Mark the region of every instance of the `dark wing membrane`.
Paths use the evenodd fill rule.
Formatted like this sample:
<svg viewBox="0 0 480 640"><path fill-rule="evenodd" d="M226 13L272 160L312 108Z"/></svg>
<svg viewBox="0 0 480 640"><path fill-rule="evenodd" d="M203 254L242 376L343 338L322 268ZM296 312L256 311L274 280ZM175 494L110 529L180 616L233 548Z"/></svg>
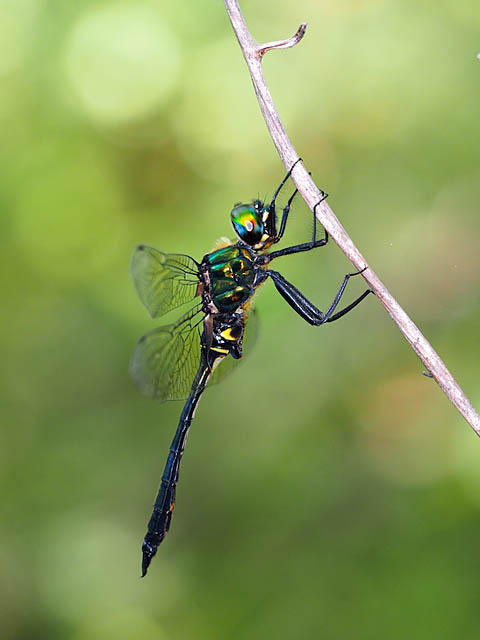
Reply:
<svg viewBox="0 0 480 640"><path fill-rule="evenodd" d="M200 363L201 347L200 337L202 332L204 315L201 311L201 305L196 305L193 309L180 318L176 323L160 327L150 332L141 338L134 351L130 367L133 378L141 392L156 399L160 402L183 399L187 398Z"/></svg>
<svg viewBox="0 0 480 640"><path fill-rule="evenodd" d="M258 314L255 310L251 310L248 315L245 326L243 341L242 358L240 359L235 359L230 355L225 357L218 365L215 369L209 384L214 384L220 382L232 372L236 367L237 363L241 362L241 360L251 352L258 338Z"/></svg>
<svg viewBox="0 0 480 640"><path fill-rule="evenodd" d="M170 311L195 298L199 293L198 289L199 281L199 265L191 257L181 254L167 254L149 246L139 245L134 252L131 265L132 275L140 298L152 317L158 317Z"/></svg>

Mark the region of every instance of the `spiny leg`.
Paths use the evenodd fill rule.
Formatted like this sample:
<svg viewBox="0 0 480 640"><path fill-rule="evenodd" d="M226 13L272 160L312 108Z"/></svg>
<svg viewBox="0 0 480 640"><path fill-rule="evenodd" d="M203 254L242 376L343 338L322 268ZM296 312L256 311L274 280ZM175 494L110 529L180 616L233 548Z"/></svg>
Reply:
<svg viewBox="0 0 480 640"><path fill-rule="evenodd" d="M275 237L274 244L280 241L284 233L292 201L298 192L296 188L292 195L283 209L282 213L282 217L279 231L278 232Z"/></svg>
<svg viewBox="0 0 480 640"><path fill-rule="evenodd" d="M323 322L332 322L339 319L345 315L355 307L366 297L371 293L375 293L370 289L368 289L362 294L354 301L342 310L332 316Z"/></svg>
<svg viewBox="0 0 480 640"><path fill-rule="evenodd" d="M277 289L282 296L293 309L310 324L314 326L318 326L338 319L343 316L359 304L372 290L367 290L352 303L336 314L332 315L336 308L343 294L349 279L353 276L362 273L367 267L361 271L346 275L342 284L332 303L325 314L309 301L294 285L289 282L278 272L271 270L267 271L267 275L271 277Z"/></svg>
<svg viewBox="0 0 480 640"><path fill-rule="evenodd" d="M350 277L359 275L367 269L366 265L362 270L346 275L338 292L328 310L324 314L322 323L330 322L338 319L347 313L361 302L368 294L372 292L371 290L367 290L352 303L342 310L333 316L332 315L336 308L343 294Z"/></svg>
<svg viewBox="0 0 480 640"><path fill-rule="evenodd" d="M315 245L316 239L316 223L317 225L316 209L328 196L329 194L320 189L322 195L321 199L315 204L313 211L313 233L311 245L312 250L316 246L324 246L322 245ZM328 233L325 229L325 238L328 243Z"/></svg>
<svg viewBox="0 0 480 640"><path fill-rule="evenodd" d="M319 240L316 240L316 223L317 221L315 213L317 206L327 198L328 194L322 191L322 198L315 204L313 212L313 234L312 241L307 243L303 243L282 249L268 254L269 261L279 257L305 251L308 251L314 248L324 246L328 243L329 236L327 231L325 229L325 237ZM278 240L281 237L280 233L283 233L286 222L286 218L282 217L282 224L280 229ZM296 190L287 204L288 208L297 191Z"/></svg>
<svg viewBox="0 0 480 640"><path fill-rule="evenodd" d="M280 229L275 239L275 243L279 242L282 237L284 233L291 204L294 198L298 191L296 188L283 210L282 214L282 218L281 222ZM310 244L310 248L314 248L317 246L324 246L325 243L320 244L316 244L316 225L317 221L316 214L316 208L328 197L328 193L327 193L322 190L320 190L322 198L315 204L313 211L313 231L312 240ZM328 234L325 230L326 237L325 235L326 241L328 241ZM311 175L310 171L308 175Z"/></svg>
<svg viewBox="0 0 480 640"><path fill-rule="evenodd" d="M278 242L281 236L276 231L276 199L280 191L290 177L294 167L301 161L300 157L291 167L275 192L269 205L264 208L269 212L267 224L267 231L270 237L274 238L274 242ZM283 234L291 203L297 192L296 188L283 211L281 225L281 234Z"/></svg>
<svg viewBox="0 0 480 640"><path fill-rule="evenodd" d="M276 199L280 191L284 185L290 177L292 172L294 168L298 163L302 161L302 158L298 158L293 164L282 181L279 186L276 190L272 199L269 206L274 212L275 210L275 205ZM293 195L292 198L293 200Z"/></svg>

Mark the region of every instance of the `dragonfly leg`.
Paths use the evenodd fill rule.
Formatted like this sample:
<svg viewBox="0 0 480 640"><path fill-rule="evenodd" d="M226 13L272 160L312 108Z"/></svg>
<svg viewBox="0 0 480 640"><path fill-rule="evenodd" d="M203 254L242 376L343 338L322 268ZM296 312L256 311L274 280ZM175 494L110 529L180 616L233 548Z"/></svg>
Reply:
<svg viewBox="0 0 480 640"><path fill-rule="evenodd" d="M361 302L372 290L367 290L349 305L340 311L334 314L334 312L340 301L350 277L361 274L365 269L351 274L347 274L344 279L340 288L328 310L324 313L315 306L292 284L276 271L270 270L267 273L272 279L278 291L291 307L303 318L312 325L317 326L334 321L344 316Z"/></svg>
<svg viewBox="0 0 480 640"><path fill-rule="evenodd" d="M313 211L313 232L311 246L312 250L316 246L325 246L323 245L315 245L316 239L316 223L317 225L316 208L328 197L328 193L321 190L321 198L315 205ZM328 234L325 229L325 236L327 242L328 240Z"/></svg>
<svg viewBox="0 0 480 640"><path fill-rule="evenodd" d="M275 210L275 205L276 199L280 191L284 185L290 177L292 172L294 168L298 163L302 161L302 158L298 158L292 165L286 175L281 182L279 186L276 190L270 204L270 208L274 210ZM293 195L292 198L290 199L293 199Z"/></svg>
<svg viewBox="0 0 480 640"><path fill-rule="evenodd" d="M268 206L269 216L267 226L268 224L268 231L271 236L275 238L273 242L278 242L283 234L286 224L291 204L297 192L297 188L289 199L287 204L283 210L281 224L279 233L276 232L276 199L280 191L290 177L294 167L303 160L299 157L293 164L285 176L276 190L271 201Z"/></svg>
<svg viewBox="0 0 480 640"><path fill-rule="evenodd" d="M332 303L324 315L322 323L331 322L343 316L360 303L368 294L372 292L371 290L367 290L352 303L339 312L334 315L332 315L338 305L350 278L354 276L359 275L365 271L367 267L365 267L361 270L350 274L346 274L341 286Z"/></svg>
<svg viewBox="0 0 480 640"><path fill-rule="evenodd" d="M276 258L301 252L310 250L314 248L319 247L325 246L328 242L329 237L328 232L325 231L325 236L323 238L312 243L313 242L304 243L292 246L276 251L272 252L268 254L269 261L270 261Z"/></svg>
<svg viewBox="0 0 480 640"><path fill-rule="evenodd" d="M346 307L339 312L331 316L325 320L324 318L324 322L332 322L342 317L354 308L368 295L374 292L370 289L365 290L359 297ZM356 275L355 273L351 275Z"/></svg>
<svg viewBox="0 0 480 640"><path fill-rule="evenodd" d="M279 231L275 236L274 244L280 241L284 233L291 205L294 198L298 192L298 189L295 190L289 199L282 212L282 217Z"/></svg>
<svg viewBox="0 0 480 640"><path fill-rule="evenodd" d="M316 240L316 227L317 219L315 215L315 208L328 197L328 194L322 191L322 197L314 207L313 224L313 232L312 239L310 242L294 245L268 254L269 261L274 259L280 257L314 249L315 248L324 246L328 243L329 235L325 229L324 239ZM282 224L281 229L282 235L284 228L284 221L282 217ZM281 236L279 231L279 235L278 240Z"/></svg>

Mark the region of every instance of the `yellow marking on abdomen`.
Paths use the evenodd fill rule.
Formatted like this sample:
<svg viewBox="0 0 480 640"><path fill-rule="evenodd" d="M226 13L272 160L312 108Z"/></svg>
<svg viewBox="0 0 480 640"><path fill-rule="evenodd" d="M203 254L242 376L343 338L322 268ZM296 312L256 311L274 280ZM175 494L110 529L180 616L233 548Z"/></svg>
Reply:
<svg viewBox="0 0 480 640"><path fill-rule="evenodd" d="M228 349L224 349L216 347L211 347L210 350L213 351L220 353L227 354L229 353L229 351Z"/></svg>

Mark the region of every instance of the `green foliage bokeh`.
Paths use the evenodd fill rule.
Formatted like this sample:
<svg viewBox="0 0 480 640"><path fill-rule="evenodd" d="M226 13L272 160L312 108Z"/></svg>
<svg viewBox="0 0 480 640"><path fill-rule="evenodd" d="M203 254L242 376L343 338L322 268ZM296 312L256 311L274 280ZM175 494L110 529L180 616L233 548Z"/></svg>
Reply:
<svg viewBox="0 0 480 640"><path fill-rule="evenodd" d="M0 317L2 522L0 540L1 636L6 639L248 638L401 639L475 638L478 633L478 538L480 534L480 451L477 439L436 386L373 296L342 321L320 329L307 326L266 283L256 301L262 324L255 348L229 380L207 391L198 410L185 454L172 528L144 580L140 580L140 544L182 404L159 405L137 393L127 373L130 355L138 337L155 326L139 303L129 275L130 253L139 242L201 258L221 236L232 236L228 215L234 202L270 196L285 173L261 118L247 71L222 3L152 0L137 2L6 0L0 5L0 209L2 309ZM474 404L479 407L479 216L480 14L476 0L449 0L437 5L426 2L328 0L318 2L242 2L253 35L264 42L290 36L302 20L310 23L303 43L292 50L267 54L263 68L290 138L357 245L449 365ZM324 310L351 266L332 242L326 249L282 260L275 266ZM286 238L294 242L307 238L312 228L306 205L297 201ZM348 289L348 301L363 290L359 278Z"/></svg>

